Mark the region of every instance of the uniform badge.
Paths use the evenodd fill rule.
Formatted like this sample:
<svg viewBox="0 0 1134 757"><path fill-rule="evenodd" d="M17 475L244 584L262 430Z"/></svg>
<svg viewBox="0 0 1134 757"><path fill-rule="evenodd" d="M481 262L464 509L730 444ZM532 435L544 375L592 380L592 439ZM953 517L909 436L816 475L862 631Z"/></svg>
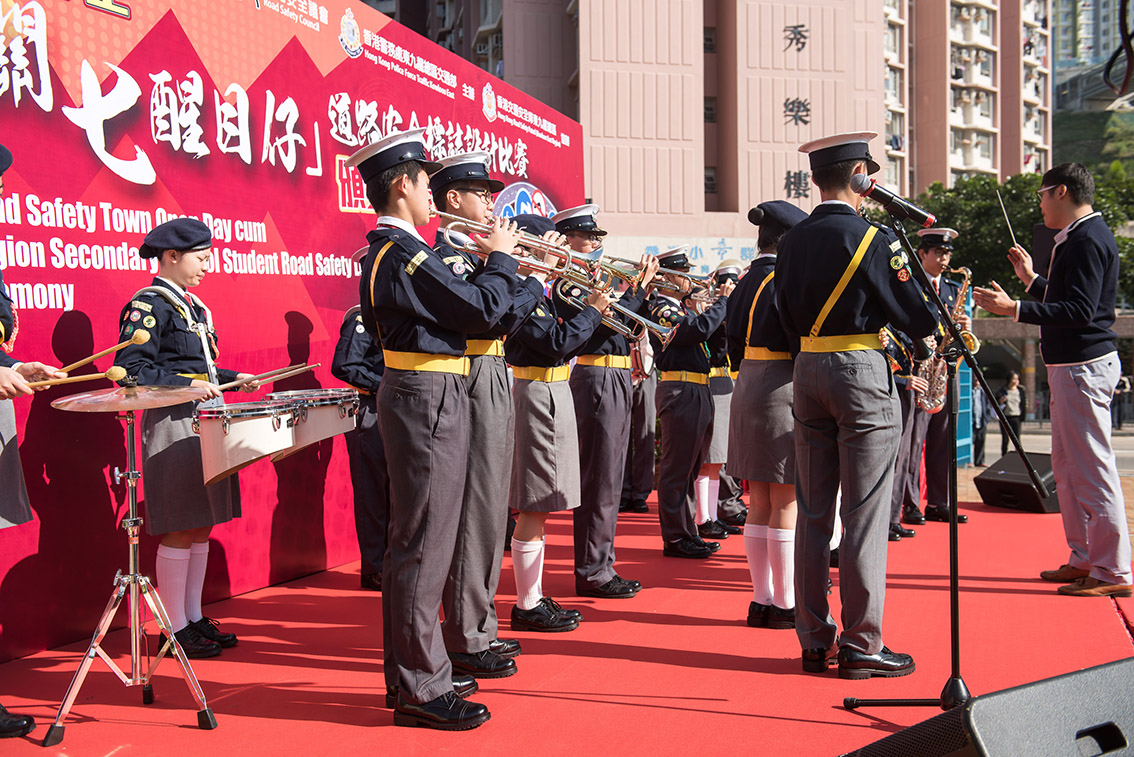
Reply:
<svg viewBox="0 0 1134 757"><path fill-rule="evenodd" d="M129 317L132 322L138 322L142 317L141 312L137 310L133 310L130 314Z"/></svg>
<svg viewBox="0 0 1134 757"><path fill-rule="evenodd" d="M535 311L537 315L541 317L545 317L547 314L541 307L537 307Z"/></svg>
<svg viewBox="0 0 1134 757"><path fill-rule="evenodd" d="M419 252L406 264L405 269L406 275L411 275L415 272L422 262L426 260L428 256L426 252Z"/></svg>
<svg viewBox="0 0 1134 757"><path fill-rule="evenodd" d="M127 324L123 330L123 335L128 337L131 336L135 329L134 324Z"/></svg>
<svg viewBox="0 0 1134 757"><path fill-rule="evenodd" d="M452 265L452 270L455 275L462 276L469 270L463 260L457 262Z"/></svg>
<svg viewBox="0 0 1134 757"><path fill-rule="evenodd" d="M897 277L899 281L903 282L907 282L910 278L910 274L908 270L903 268L897 272Z"/></svg>
<svg viewBox="0 0 1134 757"><path fill-rule="evenodd" d="M365 332L365 327L361 324L357 324L355 328L356 332L356 333L361 334Z"/></svg>
<svg viewBox="0 0 1134 757"><path fill-rule="evenodd" d="M148 303L137 300L134 300L130 302L131 307L148 312L152 312L152 305Z"/></svg>
<svg viewBox="0 0 1134 757"><path fill-rule="evenodd" d="M904 261L900 255L894 255L890 260L890 266L895 270L899 270L904 267L905 264Z"/></svg>
<svg viewBox="0 0 1134 757"><path fill-rule="evenodd" d="M148 329L153 328L156 324L156 319L151 315L146 315L142 322L144 326Z"/></svg>

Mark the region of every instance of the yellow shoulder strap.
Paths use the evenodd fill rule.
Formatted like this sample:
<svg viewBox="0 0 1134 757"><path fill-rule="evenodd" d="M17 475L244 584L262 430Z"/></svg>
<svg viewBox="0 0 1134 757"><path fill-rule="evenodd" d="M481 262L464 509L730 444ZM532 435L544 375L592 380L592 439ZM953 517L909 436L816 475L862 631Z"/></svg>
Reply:
<svg viewBox="0 0 1134 757"><path fill-rule="evenodd" d="M759 286L752 303L748 316L747 325L747 329L745 337L746 341L750 340L755 307L765 287L775 275L773 270L764 279Z"/></svg>
<svg viewBox="0 0 1134 757"><path fill-rule="evenodd" d="M377 255L372 268L369 285L371 303L371 307L375 308L374 293L374 288L377 270L382 259L386 253L394 244L396 240L390 240L382 247Z"/></svg>
<svg viewBox="0 0 1134 757"><path fill-rule="evenodd" d="M865 254L878 230L876 226L871 225L859 244L853 257L833 291L826 301L810 331L810 337L817 337L826 318L843 293L850 280L859 266Z"/></svg>

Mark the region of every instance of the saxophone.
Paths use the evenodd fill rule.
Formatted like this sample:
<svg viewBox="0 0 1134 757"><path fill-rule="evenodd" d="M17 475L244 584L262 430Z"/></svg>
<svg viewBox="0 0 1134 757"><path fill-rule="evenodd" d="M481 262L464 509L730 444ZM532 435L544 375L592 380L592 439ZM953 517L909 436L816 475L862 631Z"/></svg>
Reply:
<svg viewBox="0 0 1134 757"><path fill-rule="evenodd" d="M947 363L943 354L951 339L951 333L947 331L932 355L917 366L915 374L928 383L928 390L916 397L916 405L927 413L935 414L944 408L947 390ZM951 316L954 322L963 315L967 293L972 277L971 271L966 267L954 268L946 267L943 272L958 273L964 278ZM971 353L978 353L980 346L980 342L971 331L964 330L959 333Z"/></svg>

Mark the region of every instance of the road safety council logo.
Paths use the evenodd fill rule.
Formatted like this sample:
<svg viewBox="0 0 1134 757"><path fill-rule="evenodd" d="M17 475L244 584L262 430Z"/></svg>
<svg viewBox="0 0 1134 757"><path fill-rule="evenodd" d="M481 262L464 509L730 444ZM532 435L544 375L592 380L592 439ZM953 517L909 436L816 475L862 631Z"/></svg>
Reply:
<svg viewBox="0 0 1134 757"><path fill-rule="evenodd" d="M360 56L362 52L361 35L358 23L354 19L353 11L348 8L342 17L340 23L340 34L338 39L342 47L349 57L356 58Z"/></svg>
<svg viewBox="0 0 1134 757"><path fill-rule="evenodd" d="M486 83L482 91L482 110L484 115L489 122L494 122L497 118L497 108L495 95L491 83Z"/></svg>

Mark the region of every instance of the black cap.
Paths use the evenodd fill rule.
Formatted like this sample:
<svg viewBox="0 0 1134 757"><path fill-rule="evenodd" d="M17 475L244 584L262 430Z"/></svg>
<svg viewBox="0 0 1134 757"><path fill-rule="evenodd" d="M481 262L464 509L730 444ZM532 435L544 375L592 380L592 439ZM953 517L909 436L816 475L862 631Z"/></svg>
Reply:
<svg viewBox="0 0 1134 757"><path fill-rule="evenodd" d="M690 267L688 255L689 245L684 244L679 246L672 248L658 254L658 260L660 267L669 269L682 270L688 270Z"/></svg>
<svg viewBox="0 0 1134 757"><path fill-rule="evenodd" d="M501 181L490 176L487 166L490 156L482 151L451 156L443 159L439 162L440 169L430 177L430 190L435 193L444 189L450 184L460 181L480 181L488 183L490 192L496 193L503 189L505 184Z"/></svg>
<svg viewBox="0 0 1134 757"><path fill-rule="evenodd" d="M209 227L201 221L193 218L178 218L158 225L145 236L143 244L139 248L139 255L143 258L159 258L165 250L192 251L211 248L212 239Z"/></svg>
<svg viewBox="0 0 1134 757"><path fill-rule="evenodd" d="M555 225L550 218L535 214L519 214L510 219L518 224L521 230L535 236L540 237L549 231L555 230Z"/></svg>
<svg viewBox="0 0 1134 757"><path fill-rule="evenodd" d="M777 225L786 231L799 222L807 218L807 214L796 206L788 202L780 200L774 200L758 204L748 212L748 219L753 225L762 226Z"/></svg>
<svg viewBox="0 0 1134 757"><path fill-rule="evenodd" d="M356 166L363 180L367 183L389 168L412 161L416 161L422 164L427 174L432 174L441 168L440 164L430 161L427 156L422 139L425 129L414 129L401 132L392 133L384 138L357 151L347 159L346 166Z"/></svg>
<svg viewBox="0 0 1134 757"><path fill-rule="evenodd" d="M13 158L12 154L4 145L0 144L0 175L7 171L11 166L13 162Z"/></svg>

